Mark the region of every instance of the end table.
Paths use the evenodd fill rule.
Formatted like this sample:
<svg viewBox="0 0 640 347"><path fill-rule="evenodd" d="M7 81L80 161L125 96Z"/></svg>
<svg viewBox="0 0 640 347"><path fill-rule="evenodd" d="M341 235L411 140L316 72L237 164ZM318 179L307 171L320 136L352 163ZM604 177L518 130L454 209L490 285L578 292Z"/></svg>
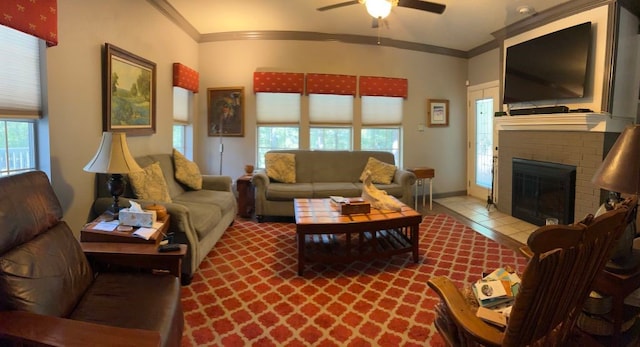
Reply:
<svg viewBox="0 0 640 347"><path fill-rule="evenodd" d="M406 170L415 174L417 178L415 192L416 190L415 199L415 208L417 209L418 186L422 185L422 206L425 206L425 196L424 191L425 179L428 179L430 187L429 188L430 205L429 206L430 210L432 210L432 196L433 198L432 190L432 180L435 176L435 171L433 168L425 167L418 167L409 169Z"/></svg>
<svg viewBox="0 0 640 347"><path fill-rule="evenodd" d="M236 182L236 186L238 193L238 213L240 217L245 218L251 218L255 208L255 191L254 187L252 183L252 175L247 174L242 176L238 178Z"/></svg>

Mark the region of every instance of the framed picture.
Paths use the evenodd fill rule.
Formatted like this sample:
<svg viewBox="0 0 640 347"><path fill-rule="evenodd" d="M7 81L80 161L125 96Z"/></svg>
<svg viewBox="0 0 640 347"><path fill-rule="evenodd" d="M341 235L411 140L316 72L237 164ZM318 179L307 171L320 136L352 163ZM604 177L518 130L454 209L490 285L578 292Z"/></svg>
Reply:
<svg viewBox="0 0 640 347"><path fill-rule="evenodd" d="M449 101L442 99L427 99L427 123L429 127L443 127L449 125Z"/></svg>
<svg viewBox="0 0 640 347"><path fill-rule="evenodd" d="M225 88L207 88L207 95L208 136L244 137L244 87L227 87Z"/></svg>
<svg viewBox="0 0 640 347"><path fill-rule="evenodd" d="M156 132L156 64L108 43L105 44L103 87L103 131L113 131L124 132L128 135L150 135Z"/></svg>

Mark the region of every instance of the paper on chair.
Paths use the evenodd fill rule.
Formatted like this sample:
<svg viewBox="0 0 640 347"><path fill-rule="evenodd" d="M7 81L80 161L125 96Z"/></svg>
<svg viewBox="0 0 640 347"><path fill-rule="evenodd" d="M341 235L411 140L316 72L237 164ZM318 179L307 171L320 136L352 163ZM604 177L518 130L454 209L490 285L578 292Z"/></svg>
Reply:
<svg viewBox="0 0 640 347"><path fill-rule="evenodd" d="M146 240L149 240L151 236L155 233L157 229L151 228L141 227L132 234L132 235L136 237L142 238Z"/></svg>

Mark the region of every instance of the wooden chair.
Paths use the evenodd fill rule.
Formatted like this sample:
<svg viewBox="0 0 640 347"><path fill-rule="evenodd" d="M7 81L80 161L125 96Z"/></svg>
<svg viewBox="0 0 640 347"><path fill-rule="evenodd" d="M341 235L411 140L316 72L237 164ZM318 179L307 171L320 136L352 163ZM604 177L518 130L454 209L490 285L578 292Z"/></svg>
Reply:
<svg viewBox="0 0 640 347"><path fill-rule="evenodd" d="M445 277L433 277L427 283L440 297L441 301L436 307L436 327L447 344L451 346L567 346L571 340L574 327L583 305L588 296L595 278L603 269L610 256L613 245L625 227L629 208L623 206L593 219L589 218L573 225L551 225L538 228L528 239L528 246L531 251L532 256L521 277L521 287L515 302L506 328L502 331L475 316L476 308L471 306L466 298L456 287L454 283Z"/></svg>

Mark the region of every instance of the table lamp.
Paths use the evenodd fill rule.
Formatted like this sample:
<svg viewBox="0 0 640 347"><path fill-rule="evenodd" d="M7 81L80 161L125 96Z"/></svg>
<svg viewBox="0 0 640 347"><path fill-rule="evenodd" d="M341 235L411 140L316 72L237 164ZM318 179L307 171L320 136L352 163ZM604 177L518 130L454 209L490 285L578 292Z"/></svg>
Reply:
<svg viewBox="0 0 640 347"><path fill-rule="evenodd" d="M124 192L127 183L123 179L122 174L126 174L130 172L135 172L143 170L137 163L130 153L127 145L125 133L119 132L103 132L101 142L97 152L95 155L84 168L84 171L98 173L110 174L110 178L107 182L107 187L114 200L110 211L113 215L114 219L118 218L120 208L118 204L119 198Z"/></svg>
<svg viewBox="0 0 640 347"><path fill-rule="evenodd" d="M619 202L620 193L638 196L640 185L640 125L633 125L627 127L619 137L592 178L592 183L611 192L610 202L615 203ZM636 235L636 222L637 204L633 212L633 220L627 227L619 239L616 247L613 252L611 260L606 265L607 270L618 273L625 273L636 269L640 264L640 250L633 249L633 242Z"/></svg>

